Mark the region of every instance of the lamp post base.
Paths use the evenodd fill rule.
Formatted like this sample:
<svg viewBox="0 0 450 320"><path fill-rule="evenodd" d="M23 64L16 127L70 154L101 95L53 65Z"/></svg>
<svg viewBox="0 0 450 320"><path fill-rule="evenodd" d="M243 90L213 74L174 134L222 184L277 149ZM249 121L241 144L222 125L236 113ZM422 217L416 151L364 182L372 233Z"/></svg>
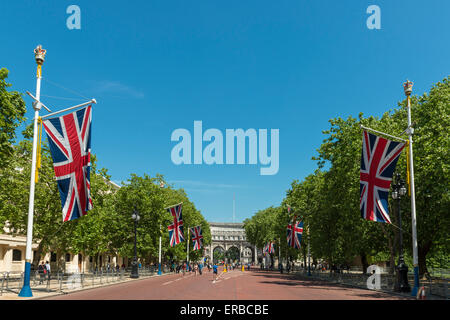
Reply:
<svg viewBox="0 0 450 320"><path fill-rule="evenodd" d="M161 269L161 264L159 264L158 267L158 273L156 274L161 275L162 274Z"/></svg>
<svg viewBox="0 0 450 320"><path fill-rule="evenodd" d="M395 291L398 292L409 292L412 290L411 289L408 282L408 267L401 261L398 266L397 269L398 274L397 278L397 282L395 287Z"/></svg>
<svg viewBox="0 0 450 320"><path fill-rule="evenodd" d="M132 263L132 269L130 277L133 278L139 278L138 268L137 263Z"/></svg>

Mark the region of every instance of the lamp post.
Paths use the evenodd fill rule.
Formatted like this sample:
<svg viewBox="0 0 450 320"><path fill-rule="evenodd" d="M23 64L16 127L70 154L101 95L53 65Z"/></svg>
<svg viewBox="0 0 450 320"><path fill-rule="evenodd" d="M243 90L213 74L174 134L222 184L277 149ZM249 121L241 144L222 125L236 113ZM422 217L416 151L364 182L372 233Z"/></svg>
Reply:
<svg viewBox="0 0 450 320"><path fill-rule="evenodd" d="M406 193L405 181L401 178L399 173L395 173L395 183L392 184L392 198L397 201L397 213L399 228L399 259L397 269L397 282L394 289L398 292L411 292L407 277L408 272L408 268L404 261L403 252L403 238L401 226L401 222L400 201L401 197L405 195Z"/></svg>
<svg viewBox="0 0 450 320"><path fill-rule="evenodd" d="M131 217L134 221L134 231L135 235L134 244L134 258L132 263L132 267L131 278L139 278L138 270L137 253L137 244L136 246L137 238L137 223L140 219L140 217L135 207L134 211Z"/></svg>

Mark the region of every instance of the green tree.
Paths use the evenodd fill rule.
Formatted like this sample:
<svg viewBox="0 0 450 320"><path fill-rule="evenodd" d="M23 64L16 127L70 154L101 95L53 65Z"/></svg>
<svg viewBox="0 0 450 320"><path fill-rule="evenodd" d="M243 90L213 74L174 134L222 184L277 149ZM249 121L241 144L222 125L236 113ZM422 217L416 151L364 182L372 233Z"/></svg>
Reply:
<svg viewBox="0 0 450 320"><path fill-rule="evenodd" d="M134 223L131 217L135 207L141 218L137 227L137 249L139 257L143 257L148 262L156 262L159 254L159 236L162 235L162 254L169 259L185 260L187 256L187 244L188 228L201 225L205 245L209 244L211 237L208 223L188 198L183 189L176 190L169 186L164 188L160 188L160 182L165 182L160 174L153 178L146 174L142 177L132 174L125 185L117 193L114 203L116 215L112 216L109 225L112 245L117 249L119 254L130 257L134 255L133 251L134 245ZM173 218L165 208L183 202L182 211L185 241L173 247L169 247L169 239L168 226L173 223ZM202 250L192 251L192 240L190 244L189 257L191 261L198 260L202 255Z"/></svg>
<svg viewBox="0 0 450 320"><path fill-rule="evenodd" d="M7 89L12 85L6 82L9 71L5 68L1 68L0 71L0 170L4 170L6 163L11 160L14 153L13 146L16 136L16 129L25 119L26 105L20 93L16 91L9 92Z"/></svg>

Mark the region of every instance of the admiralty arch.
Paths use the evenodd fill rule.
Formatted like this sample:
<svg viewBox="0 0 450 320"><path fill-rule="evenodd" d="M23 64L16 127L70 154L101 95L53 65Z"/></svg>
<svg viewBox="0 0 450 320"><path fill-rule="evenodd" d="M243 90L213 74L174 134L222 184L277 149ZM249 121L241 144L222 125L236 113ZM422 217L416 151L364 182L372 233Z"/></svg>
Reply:
<svg viewBox="0 0 450 320"><path fill-rule="evenodd" d="M205 248L205 256L209 257L210 261L214 261L214 252L219 251L226 253L232 251L239 253L239 258L235 259L242 263L250 263L254 262L257 263L257 248L248 242L247 242L243 223L225 223L209 222L211 234L211 244ZM226 261L229 262L237 262L235 261Z"/></svg>

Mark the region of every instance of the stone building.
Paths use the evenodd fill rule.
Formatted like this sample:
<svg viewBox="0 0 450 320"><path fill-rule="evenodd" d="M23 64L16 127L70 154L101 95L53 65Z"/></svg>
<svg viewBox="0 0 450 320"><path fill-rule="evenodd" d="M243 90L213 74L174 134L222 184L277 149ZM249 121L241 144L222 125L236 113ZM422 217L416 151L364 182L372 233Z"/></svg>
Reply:
<svg viewBox="0 0 450 320"><path fill-rule="evenodd" d="M11 235L8 227L8 223L6 222L2 232L0 232L0 272L6 272L19 273L24 271L25 267L26 235ZM41 256L41 261L49 261L52 271L60 268L68 272L81 272L91 270L95 264L94 257L85 256L80 253L76 254L68 253L59 254L55 252L49 252ZM108 262L112 266L119 264L120 267L123 263L128 266L128 259L108 254L104 254L98 257L98 262L100 266L107 266ZM38 243L32 243L32 262L35 254L38 247ZM121 187L112 181L107 181L112 185L113 189L117 190Z"/></svg>
<svg viewBox="0 0 450 320"><path fill-rule="evenodd" d="M224 253L229 252L229 250L233 250L239 252L239 261L242 263L248 263L257 262L257 251L256 247L247 242L245 231L243 227L243 223L227 223L209 222L211 234L211 244L205 248L205 256L209 258L211 262L214 261L214 252L218 250Z"/></svg>

